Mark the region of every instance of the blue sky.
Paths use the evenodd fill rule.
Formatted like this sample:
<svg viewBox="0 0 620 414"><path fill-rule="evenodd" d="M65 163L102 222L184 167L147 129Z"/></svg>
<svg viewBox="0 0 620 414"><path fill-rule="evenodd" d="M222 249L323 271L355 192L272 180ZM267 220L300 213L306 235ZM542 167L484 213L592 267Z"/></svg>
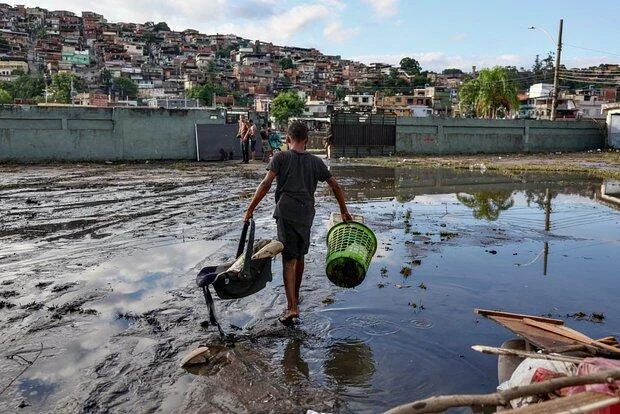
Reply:
<svg viewBox="0 0 620 414"><path fill-rule="evenodd" d="M103 14L109 21L142 22L149 21L166 21L173 30L192 28L205 33L232 33L255 40L271 41L276 44L318 48L321 52L368 63L377 62L397 64L402 57L409 56L419 60L423 69L440 71L451 66L470 71L473 64L480 68L498 65L511 65L530 68L537 53L543 57L550 51L555 51L560 18L564 20L562 63L569 68L620 62L620 0L600 0L592 3L574 0L523 0L516 2L497 1L409 0L319 0L314 2L295 0L52 0L23 1L19 4L78 12L88 10ZM538 30L527 30L531 26L537 26Z"/></svg>

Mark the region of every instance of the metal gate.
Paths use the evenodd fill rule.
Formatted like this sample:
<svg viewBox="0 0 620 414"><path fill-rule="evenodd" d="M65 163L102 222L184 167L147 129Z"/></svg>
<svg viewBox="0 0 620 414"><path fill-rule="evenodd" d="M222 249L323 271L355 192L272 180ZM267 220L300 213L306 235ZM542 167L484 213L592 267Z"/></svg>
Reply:
<svg viewBox="0 0 620 414"><path fill-rule="evenodd" d="M620 149L620 114L612 114L611 119L609 133L609 145L614 148Z"/></svg>
<svg viewBox="0 0 620 414"><path fill-rule="evenodd" d="M391 115L339 113L334 115L332 119L333 152L334 156L357 156L384 155L394 153L396 138L396 117Z"/></svg>

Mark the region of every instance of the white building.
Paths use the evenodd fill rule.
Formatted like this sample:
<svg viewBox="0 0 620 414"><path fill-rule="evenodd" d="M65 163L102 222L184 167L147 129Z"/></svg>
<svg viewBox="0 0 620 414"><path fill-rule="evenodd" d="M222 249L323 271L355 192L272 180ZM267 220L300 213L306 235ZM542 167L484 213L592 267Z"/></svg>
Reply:
<svg viewBox="0 0 620 414"><path fill-rule="evenodd" d="M529 91L529 98L532 99L544 97L551 97L553 90L553 85L544 83L538 83L530 86Z"/></svg>
<svg viewBox="0 0 620 414"><path fill-rule="evenodd" d="M374 95L346 95L344 100L348 105L353 107L370 108L374 107Z"/></svg>

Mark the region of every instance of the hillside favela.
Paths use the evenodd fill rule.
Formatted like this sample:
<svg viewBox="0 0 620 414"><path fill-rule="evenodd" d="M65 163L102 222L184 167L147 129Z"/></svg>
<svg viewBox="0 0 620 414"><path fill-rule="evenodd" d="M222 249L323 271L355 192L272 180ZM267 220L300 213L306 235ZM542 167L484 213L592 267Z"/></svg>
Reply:
<svg viewBox="0 0 620 414"><path fill-rule="evenodd" d="M122 3L66 0L0 5L0 356L0 413L440 413L620 413L620 306L616 257L620 244L620 51L616 40L619 5L603 0L598 11L585 4L571 8L559 1L499 6L494 3L441 5L401 0L320 0L315 2L251 0Z"/></svg>

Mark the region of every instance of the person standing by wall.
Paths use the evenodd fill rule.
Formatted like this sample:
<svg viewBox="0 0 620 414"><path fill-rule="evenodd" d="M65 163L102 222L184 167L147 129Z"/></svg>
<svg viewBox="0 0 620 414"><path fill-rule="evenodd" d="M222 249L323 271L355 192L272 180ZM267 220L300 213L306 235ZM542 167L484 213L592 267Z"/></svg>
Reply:
<svg viewBox="0 0 620 414"><path fill-rule="evenodd" d="M242 163L249 163L249 141L248 143L249 126L248 122L242 114L239 119L239 128L237 136L240 141L242 157Z"/></svg>
<svg viewBox="0 0 620 414"><path fill-rule="evenodd" d="M275 195L276 205L273 216L276 220L279 241L285 246L282 254L284 287L287 300L287 309L278 320L286 325L292 324L299 315L298 301L304 268L304 256L309 251L310 239L310 232L315 213L315 201L314 196L318 181L324 181L330 186L338 203L343 222L352 220L345 203L343 191L323 161L318 157L305 151L308 138L308 129L303 123L295 121L290 125L287 135L288 151L279 152L275 154L267 167L267 173L258 187L244 215L244 221L248 221L253 215L255 209L268 192L274 179L278 179Z"/></svg>
<svg viewBox="0 0 620 414"><path fill-rule="evenodd" d="M250 118L249 123L249 139L251 156L251 160L253 161L255 160L256 140L256 134L257 130L256 126L252 120Z"/></svg>
<svg viewBox="0 0 620 414"><path fill-rule="evenodd" d="M267 126L264 122L261 126L260 134L261 138L261 146L263 149L264 152L266 148L272 148L269 144L269 131ZM274 150L270 149L267 152L267 157L271 157L273 155L273 151ZM269 145L264 145L263 143L267 143Z"/></svg>

